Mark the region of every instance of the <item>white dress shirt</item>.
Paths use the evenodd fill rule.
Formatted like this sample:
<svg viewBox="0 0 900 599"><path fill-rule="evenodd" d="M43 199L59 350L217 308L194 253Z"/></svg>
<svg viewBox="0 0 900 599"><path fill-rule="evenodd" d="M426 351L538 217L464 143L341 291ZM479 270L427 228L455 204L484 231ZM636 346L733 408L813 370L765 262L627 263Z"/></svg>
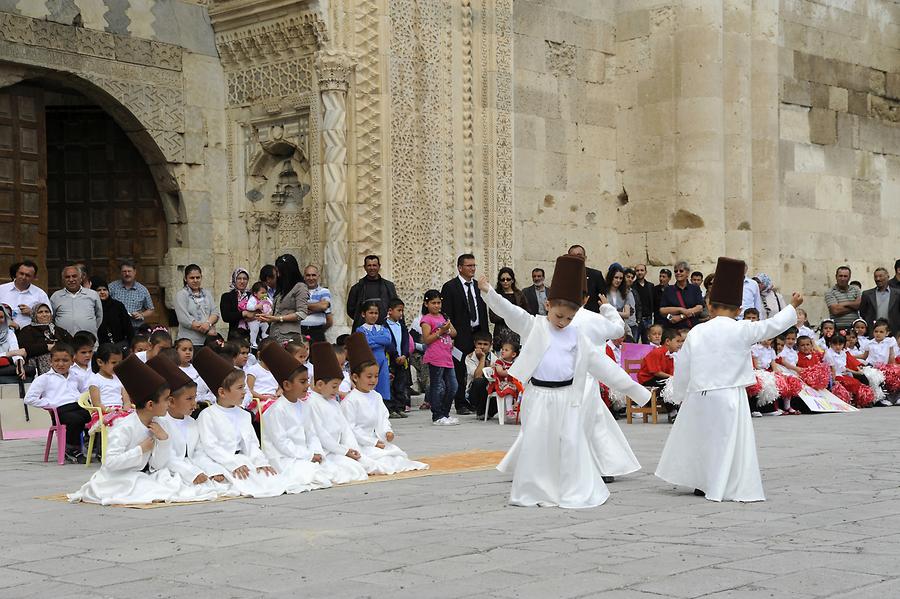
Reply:
<svg viewBox="0 0 900 599"><path fill-rule="evenodd" d="M42 303L50 306L50 302L49 298L45 292L37 286L32 284L24 291L20 290L16 287L14 282L10 282L0 285L0 303L9 305L12 310L13 320L21 327L30 325L33 317L22 314L19 310L19 305L25 305L33 310L35 305Z"/></svg>

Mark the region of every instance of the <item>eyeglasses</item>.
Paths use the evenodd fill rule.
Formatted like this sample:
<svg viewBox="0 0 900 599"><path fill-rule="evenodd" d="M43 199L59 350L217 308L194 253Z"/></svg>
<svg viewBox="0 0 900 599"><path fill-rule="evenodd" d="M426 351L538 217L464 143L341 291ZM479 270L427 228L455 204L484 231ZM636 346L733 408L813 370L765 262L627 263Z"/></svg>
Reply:
<svg viewBox="0 0 900 599"><path fill-rule="evenodd" d="M513 279L506 277L508 278L503 278L499 279L501 283L502 282L512 282Z"/></svg>
<svg viewBox="0 0 900 599"><path fill-rule="evenodd" d="M687 272L687 270L685 269L674 269L675 274L676 273L680 273Z"/></svg>

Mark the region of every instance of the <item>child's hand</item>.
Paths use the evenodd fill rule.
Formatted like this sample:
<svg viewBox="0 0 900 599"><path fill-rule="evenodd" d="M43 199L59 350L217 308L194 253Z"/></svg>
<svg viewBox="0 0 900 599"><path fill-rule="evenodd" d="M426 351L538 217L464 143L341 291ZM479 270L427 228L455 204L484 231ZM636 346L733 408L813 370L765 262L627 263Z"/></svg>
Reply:
<svg viewBox="0 0 900 599"><path fill-rule="evenodd" d="M346 456L352 458L350 459L359 460L361 456L359 452L358 451L353 449L349 449L346 454Z"/></svg>
<svg viewBox="0 0 900 599"><path fill-rule="evenodd" d="M384 449L385 447L385 443L380 440L378 440L374 446L380 449Z"/></svg>
<svg viewBox="0 0 900 599"><path fill-rule="evenodd" d="M797 292L792 293L791 305L796 308L803 304L804 300L803 295Z"/></svg>
<svg viewBox="0 0 900 599"><path fill-rule="evenodd" d="M241 480L244 480L248 478L250 473L248 466L242 466L233 470L232 473L235 477Z"/></svg>
<svg viewBox="0 0 900 599"><path fill-rule="evenodd" d="M407 358L404 356L398 356L396 360L396 363L401 365L405 367L407 364Z"/></svg>
<svg viewBox="0 0 900 599"><path fill-rule="evenodd" d="M263 466L257 468L257 472L263 474L263 473L269 476L276 476L277 472L270 466Z"/></svg>
<svg viewBox="0 0 900 599"><path fill-rule="evenodd" d="M216 482L221 483L225 483L226 479L224 475L220 474L218 475L214 475L211 479Z"/></svg>
<svg viewBox="0 0 900 599"><path fill-rule="evenodd" d="M209 480L206 474L202 473L201 473L197 475L193 481L193 484L198 485L202 484L208 481Z"/></svg>
<svg viewBox="0 0 900 599"><path fill-rule="evenodd" d="M394 438L394 433L390 431L389 430L386 434L386 438L388 442L392 442Z"/></svg>
<svg viewBox="0 0 900 599"><path fill-rule="evenodd" d="M317 463L322 463L323 459L323 455L317 453L315 454L314 454L311 460L312 462Z"/></svg>
<svg viewBox="0 0 900 599"><path fill-rule="evenodd" d="M604 305L608 303L608 299L605 295L601 293L602 294L598 294L598 301L600 305Z"/></svg>
<svg viewBox="0 0 900 599"><path fill-rule="evenodd" d="M482 277L478 279L478 286L481 291L487 293L490 288L490 284L486 276L482 276Z"/></svg>
<svg viewBox="0 0 900 599"><path fill-rule="evenodd" d="M168 439L168 435L164 429L156 422L151 422L148 428L153 436L158 440L163 441Z"/></svg>
<svg viewBox="0 0 900 599"><path fill-rule="evenodd" d="M495 373L499 376L503 377L508 375L508 371L504 368L501 366L497 364L495 364L494 369Z"/></svg>
<svg viewBox="0 0 900 599"><path fill-rule="evenodd" d="M143 453L147 453L152 450L154 445L154 441L153 437L148 437L140 443L140 447Z"/></svg>

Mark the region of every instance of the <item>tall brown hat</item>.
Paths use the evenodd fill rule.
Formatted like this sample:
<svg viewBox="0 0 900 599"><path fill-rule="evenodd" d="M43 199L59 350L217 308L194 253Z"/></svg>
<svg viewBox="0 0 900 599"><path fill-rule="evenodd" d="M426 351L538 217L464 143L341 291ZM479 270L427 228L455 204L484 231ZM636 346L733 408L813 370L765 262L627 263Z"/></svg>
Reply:
<svg viewBox="0 0 900 599"><path fill-rule="evenodd" d="M176 392L185 386L195 382L169 358L163 355L157 355L146 363L148 366L165 379L172 393Z"/></svg>
<svg viewBox="0 0 900 599"><path fill-rule="evenodd" d="M364 334L359 331L350 335L347 339L345 343L350 370L351 372L355 371L357 367L367 362L375 363L376 359L368 343Z"/></svg>
<svg viewBox="0 0 900 599"><path fill-rule="evenodd" d="M132 354L114 367L114 372L119 378L132 401L138 404L142 404L149 400L162 386L168 386L166 379L139 359L136 355Z"/></svg>
<svg viewBox="0 0 900 599"><path fill-rule="evenodd" d="M295 371L302 368L306 370L305 366L298 361L288 352L284 349L280 343L268 343L260 352L259 357L269 369L280 386L285 381L290 380Z"/></svg>
<svg viewBox="0 0 900 599"><path fill-rule="evenodd" d="M213 394L217 394L217 390L221 387L224 380L230 373L236 370L234 366L223 358L207 347L203 347L194 354L193 360L193 364L204 381Z"/></svg>
<svg viewBox="0 0 900 599"><path fill-rule="evenodd" d="M580 257L568 255L564 255L557 258L550 288L547 298L549 300L564 300L573 303L577 306L582 306L583 293L586 283L585 261Z"/></svg>
<svg viewBox="0 0 900 599"><path fill-rule="evenodd" d="M742 306L743 284L746 268L745 261L724 257L718 257L713 284L709 292L709 302L738 307Z"/></svg>
<svg viewBox="0 0 900 599"><path fill-rule="evenodd" d="M326 342L316 342L311 345L310 350L310 360L313 366L314 377L315 381L328 381L336 379L343 379L343 372L333 348L331 344Z"/></svg>

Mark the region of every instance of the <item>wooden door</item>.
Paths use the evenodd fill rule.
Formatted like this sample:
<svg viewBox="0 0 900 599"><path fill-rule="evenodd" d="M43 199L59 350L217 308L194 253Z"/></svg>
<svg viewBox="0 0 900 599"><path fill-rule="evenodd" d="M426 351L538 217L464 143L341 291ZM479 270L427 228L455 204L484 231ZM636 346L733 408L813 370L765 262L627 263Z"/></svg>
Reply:
<svg viewBox="0 0 900 599"><path fill-rule="evenodd" d="M0 281L8 281L5 269L15 261L26 259L34 260L40 266L36 284L47 290L48 273L45 263L47 231L46 204L47 190L46 183L47 163L45 135L45 115L42 90L23 86L15 86L0 90L0 269Z"/></svg>
<svg viewBox="0 0 900 599"><path fill-rule="evenodd" d="M166 223L153 178L145 162L128 137L109 115L98 106L47 106L48 200L49 221L47 263L53 289L60 287L60 269L67 264L84 261L92 275L102 276L109 281L117 279L119 260L128 259L137 262L138 280L150 290L157 312L152 322L169 323L158 276L166 249Z"/></svg>

